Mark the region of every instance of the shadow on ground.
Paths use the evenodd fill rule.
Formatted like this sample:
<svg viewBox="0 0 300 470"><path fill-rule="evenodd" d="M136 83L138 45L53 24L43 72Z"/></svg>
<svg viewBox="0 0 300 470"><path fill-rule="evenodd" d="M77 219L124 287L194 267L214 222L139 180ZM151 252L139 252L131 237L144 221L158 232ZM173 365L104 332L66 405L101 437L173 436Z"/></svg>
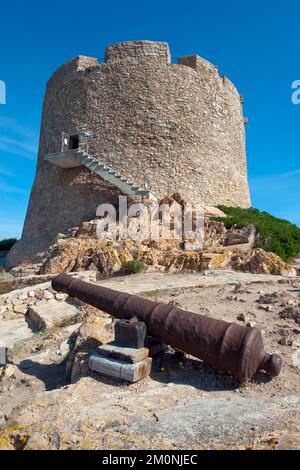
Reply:
<svg viewBox="0 0 300 470"><path fill-rule="evenodd" d="M242 386L231 376L219 373L205 363L197 359L190 358L186 358L184 353L179 352L166 352L156 355L153 359L152 368L150 376L153 381L169 384L184 385L191 386L199 390L207 392L218 391L234 391ZM23 373L33 376L45 383L45 389L49 391L55 389L60 388L68 384L66 377L66 359L58 364L42 364L28 359L20 362L18 366ZM93 377L97 381L110 385L121 387L126 387L131 385L130 383L94 372L86 368L86 375ZM257 384L266 383L272 379L266 373L260 372L251 380Z"/></svg>
<svg viewBox="0 0 300 470"><path fill-rule="evenodd" d="M29 359L25 359L18 364L18 367L20 371L27 375L33 376L40 380L44 383L46 391L57 389L67 385L66 378L66 361L62 361L61 363L47 364L43 364L33 361Z"/></svg>
<svg viewBox="0 0 300 470"><path fill-rule="evenodd" d="M179 352L166 352L156 355L153 359L152 368L150 376L153 381L169 384L184 385L191 386L197 389L205 392L218 391L233 391L241 387L241 386L233 377L219 373L203 362L197 359L190 358L186 358L184 353ZM123 381L105 376L101 374L90 371L89 374L96 380L108 384L118 386L130 386L130 384ZM256 375L252 380L256 383L268 383L271 379L267 374L261 373Z"/></svg>
<svg viewBox="0 0 300 470"><path fill-rule="evenodd" d="M222 375L218 373L212 368L205 363L197 359L191 358L187 358L184 353L179 351L174 353L170 352L166 352L155 357L153 361L151 376L153 380L167 384L172 383L179 385L187 385L203 391L224 391L235 390L239 385L233 378L226 375Z"/></svg>

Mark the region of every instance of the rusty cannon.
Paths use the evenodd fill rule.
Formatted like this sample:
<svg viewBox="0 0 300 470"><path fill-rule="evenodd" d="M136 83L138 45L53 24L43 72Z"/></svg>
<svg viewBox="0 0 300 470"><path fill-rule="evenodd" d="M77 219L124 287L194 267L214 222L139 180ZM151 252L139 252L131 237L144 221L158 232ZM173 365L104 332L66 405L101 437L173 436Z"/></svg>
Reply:
<svg viewBox="0 0 300 470"><path fill-rule="evenodd" d="M193 356L202 360L219 371L233 375L241 384L250 379L259 371L263 370L273 377L279 375L283 361L279 355L267 353L264 348L261 332L258 328L241 326L237 324L211 318L178 308L172 305L154 302L137 296L88 283L63 273L55 277L52 281L52 286L54 290L65 293L99 309L119 319L136 320L146 324L148 334L171 346L179 349Z"/></svg>

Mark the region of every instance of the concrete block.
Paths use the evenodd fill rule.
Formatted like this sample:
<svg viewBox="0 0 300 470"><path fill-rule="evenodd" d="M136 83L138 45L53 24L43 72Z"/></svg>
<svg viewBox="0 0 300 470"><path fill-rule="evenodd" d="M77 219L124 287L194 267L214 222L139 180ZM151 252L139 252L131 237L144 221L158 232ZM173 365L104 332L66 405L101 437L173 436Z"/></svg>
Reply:
<svg viewBox="0 0 300 470"><path fill-rule="evenodd" d="M137 321L135 322L130 322L127 320L118 320L115 324L115 339L118 344L125 347L130 348L134 348L139 349L144 347L144 343L146 335L146 326L144 322Z"/></svg>
<svg viewBox="0 0 300 470"><path fill-rule="evenodd" d="M108 376L113 377L118 379L122 379L131 382L136 382L149 375L151 370L152 359L148 357L142 361L132 364L122 362L114 359L110 359L102 357L97 354L93 354L89 359L89 365L90 369Z"/></svg>
<svg viewBox="0 0 300 470"><path fill-rule="evenodd" d="M2 367L2 366L6 365L7 348L4 345L0 344L0 367Z"/></svg>
<svg viewBox="0 0 300 470"><path fill-rule="evenodd" d="M66 302L62 302L55 300L50 300L48 301L44 300L40 302L45 302L45 304L36 303L36 305L30 307L28 311L28 316L33 325L39 330L48 329L61 326L66 326L69 324L76 323L80 311L77 306Z"/></svg>
<svg viewBox="0 0 300 470"><path fill-rule="evenodd" d="M117 340L100 346L98 349L98 354L103 357L114 359L128 363L136 363L141 361L145 359L149 356L149 350L146 348L139 348L139 349L120 346Z"/></svg>
<svg viewBox="0 0 300 470"><path fill-rule="evenodd" d="M145 341L145 347L140 348L126 347L119 344L119 341L116 340L112 342L101 345L98 349L98 354L103 357L114 359L128 363L136 363L141 361L145 359L150 356L152 356L165 349L167 346L156 339L151 337L147 337Z"/></svg>

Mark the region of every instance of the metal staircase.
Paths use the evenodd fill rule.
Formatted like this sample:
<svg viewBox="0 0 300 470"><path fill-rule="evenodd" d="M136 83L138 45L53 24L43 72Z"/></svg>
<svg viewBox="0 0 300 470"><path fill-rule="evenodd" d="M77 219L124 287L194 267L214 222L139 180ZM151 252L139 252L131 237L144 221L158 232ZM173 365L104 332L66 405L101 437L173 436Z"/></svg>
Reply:
<svg viewBox="0 0 300 470"><path fill-rule="evenodd" d="M100 162L98 159L83 151L75 150L68 150L60 152L46 155L45 159L50 162L62 168L74 168L82 165L89 169L93 173L97 174L99 176L105 181L119 189L123 193L127 195L142 198L152 199L156 200L157 198L151 191L141 188L136 184L120 174L116 171L104 163Z"/></svg>

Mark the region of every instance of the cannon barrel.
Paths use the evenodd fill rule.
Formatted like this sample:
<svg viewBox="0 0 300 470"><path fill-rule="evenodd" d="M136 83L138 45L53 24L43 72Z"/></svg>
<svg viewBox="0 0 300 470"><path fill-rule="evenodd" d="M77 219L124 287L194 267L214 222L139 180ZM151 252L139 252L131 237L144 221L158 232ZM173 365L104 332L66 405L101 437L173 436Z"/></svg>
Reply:
<svg viewBox="0 0 300 470"><path fill-rule="evenodd" d="M176 306L156 302L132 295L82 281L63 273L55 277L52 281L52 287L57 291L67 293L70 297L75 297L86 303L104 311L119 319L130 319L134 318L145 323L147 327L147 334L157 338L163 342L181 350L204 361L216 369L233 375L242 383L252 378L257 371L263 370L272 376L276 376L281 372L282 360L278 354L267 354L264 348L261 332L258 328L241 326L237 324L211 318L175 307Z"/></svg>

